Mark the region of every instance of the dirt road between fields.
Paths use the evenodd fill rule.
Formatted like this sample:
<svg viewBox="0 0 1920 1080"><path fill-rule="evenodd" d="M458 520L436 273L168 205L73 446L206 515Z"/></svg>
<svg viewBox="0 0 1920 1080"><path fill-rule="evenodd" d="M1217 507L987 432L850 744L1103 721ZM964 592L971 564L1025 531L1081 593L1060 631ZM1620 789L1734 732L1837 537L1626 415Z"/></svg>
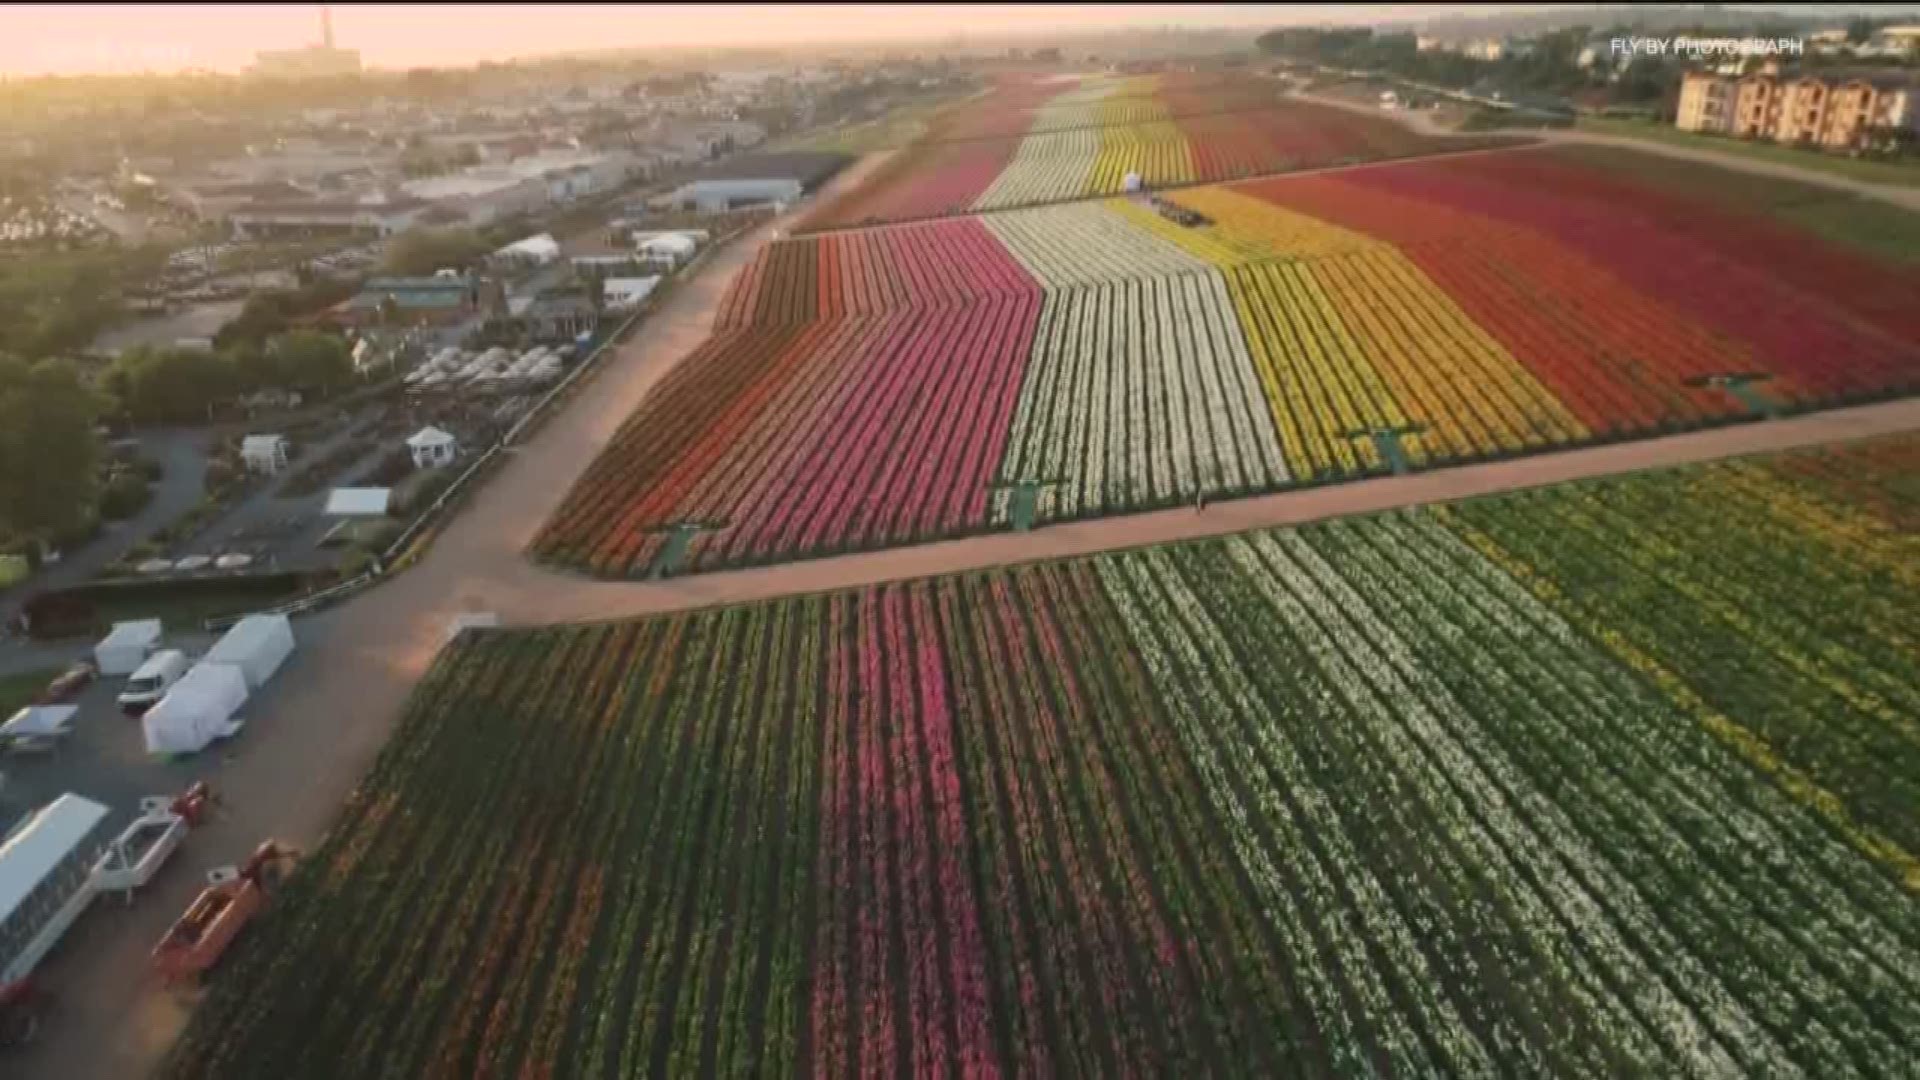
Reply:
<svg viewBox="0 0 1920 1080"><path fill-rule="evenodd" d="M523 549L568 488L651 387L705 337L730 278L776 229L790 228L791 218L775 221L717 253L700 275L677 290L587 385L477 492L418 565L341 606L295 623L300 649L247 711L248 728L226 752L208 752L207 775L227 801L224 816L201 829L134 905L96 904L42 972L57 1001L40 1043L3 1066L10 1077L121 1078L146 1075L171 1043L187 1014L188 1003L155 989L146 978L147 952L196 893L207 869L239 859L265 836L315 845L390 734L408 695L444 643L448 622L463 611L494 611L506 625L525 626L628 617L1196 538L1748 453L1920 428L1920 399L1704 431L1666 438L1211 504L1203 514L1184 508L920 546L652 583L601 582L533 565ZM880 161L875 156L835 180L833 187L852 185Z"/></svg>

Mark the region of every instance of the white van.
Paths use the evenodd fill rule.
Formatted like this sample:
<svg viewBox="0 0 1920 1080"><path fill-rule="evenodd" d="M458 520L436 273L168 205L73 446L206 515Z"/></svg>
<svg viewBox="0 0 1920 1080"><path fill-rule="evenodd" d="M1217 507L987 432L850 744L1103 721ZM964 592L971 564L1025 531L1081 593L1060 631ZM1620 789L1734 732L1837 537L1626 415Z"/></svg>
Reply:
<svg viewBox="0 0 1920 1080"><path fill-rule="evenodd" d="M130 716L140 716L164 695L189 669L187 654L179 650L165 650L152 655L130 677L118 700L123 712Z"/></svg>

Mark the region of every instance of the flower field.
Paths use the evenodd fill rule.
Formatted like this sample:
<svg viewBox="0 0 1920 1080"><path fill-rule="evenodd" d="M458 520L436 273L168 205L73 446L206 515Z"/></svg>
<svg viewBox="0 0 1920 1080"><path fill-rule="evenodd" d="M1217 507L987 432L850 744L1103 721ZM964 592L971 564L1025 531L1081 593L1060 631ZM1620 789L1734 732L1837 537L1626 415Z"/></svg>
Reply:
<svg viewBox="0 0 1920 1080"><path fill-rule="evenodd" d="M1476 145L1471 139L1435 140L1387 120L1358 117L1343 110L1280 96L1272 85L1258 80L1170 74L1057 82L1008 80L931 122L925 137L904 148L860 185L812 215L803 228L816 230L1038 205L1121 193L1130 172L1154 188L1189 185L1357 162L1406 157ZM1477 145L1495 145L1515 140L1491 135Z"/></svg>
<svg viewBox="0 0 1920 1080"><path fill-rule="evenodd" d="M1178 505L1203 492L1227 497L1650 435L1912 392L1920 383L1920 280L1909 265L1823 238L1760 210L1707 208L1682 172L1641 176L1589 151L1529 150L1183 189L1168 197L1206 222L1182 226L1143 200L1103 199L794 237L770 244L735 278L716 317L718 333L642 404L534 542L536 556L614 578L713 569L937 539L1010 526L1027 483L1036 522ZM671 534L698 526L682 547Z"/></svg>
<svg viewBox="0 0 1920 1080"><path fill-rule="evenodd" d="M162 1076L986 1075L1904 1075L1920 1021L1920 758L1916 469L1920 438L1908 436L1211 541L594 627L470 632L441 656L338 824L227 962Z"/></svg>

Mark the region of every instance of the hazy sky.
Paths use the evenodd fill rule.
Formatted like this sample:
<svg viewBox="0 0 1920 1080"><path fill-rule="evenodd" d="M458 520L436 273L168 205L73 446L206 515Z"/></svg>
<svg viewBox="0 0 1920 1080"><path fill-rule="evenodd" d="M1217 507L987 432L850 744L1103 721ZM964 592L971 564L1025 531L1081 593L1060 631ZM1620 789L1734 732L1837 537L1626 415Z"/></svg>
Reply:
<svg viewBox="0 0 1920 1080"><path fill-rule="evenodd" d="M1018 4L885 6L879 5L440 5L333 5L336 44L360 50L364 64L379 67L454 65L587 49L885 40L955 34L1161 26L1248 27L1381 20L1503 10L1535 10L1553 5L1505 4L1472 5L1342 4L1297 6L1208 4L1074 5ZM49 73L171 71L193 68L231 71L246 67L256 50L298 47L318 40L318 5L28 5L0 4L0 73L17 76ZM1790 9L1810 6L1777 4L1752 7Z"/></svg>

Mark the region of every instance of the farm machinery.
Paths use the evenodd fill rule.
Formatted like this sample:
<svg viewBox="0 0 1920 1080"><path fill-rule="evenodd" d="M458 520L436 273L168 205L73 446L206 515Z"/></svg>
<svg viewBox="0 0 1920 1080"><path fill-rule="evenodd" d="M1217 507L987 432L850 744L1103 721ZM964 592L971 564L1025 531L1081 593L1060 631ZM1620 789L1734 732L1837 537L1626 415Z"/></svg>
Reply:
<svg viewBox="0 0 1920 1080"><path fill-rule="evenodd" d="M152 952L153 965L166 986L193 986L214 966L245 927L264 908L272 892L284 881L299 853L272 840L265 841L241 864L208 871L208 885L175 923Z"/></svg>
<svg viewBox="0 0 1920 1080"><path fill-rule="evenodd" d="M132 892L146 885L182 843L188 830L203 821L218 800L202 781L178 795L150 797L142 801L140 815L115 837L101 845L94 837L109 812L105 806L69 792L23 820L0 843L0 1046L15 1045L33 1037L44 997L31 978L37 966L101 893L118 892L130 902Z"/></svg>

